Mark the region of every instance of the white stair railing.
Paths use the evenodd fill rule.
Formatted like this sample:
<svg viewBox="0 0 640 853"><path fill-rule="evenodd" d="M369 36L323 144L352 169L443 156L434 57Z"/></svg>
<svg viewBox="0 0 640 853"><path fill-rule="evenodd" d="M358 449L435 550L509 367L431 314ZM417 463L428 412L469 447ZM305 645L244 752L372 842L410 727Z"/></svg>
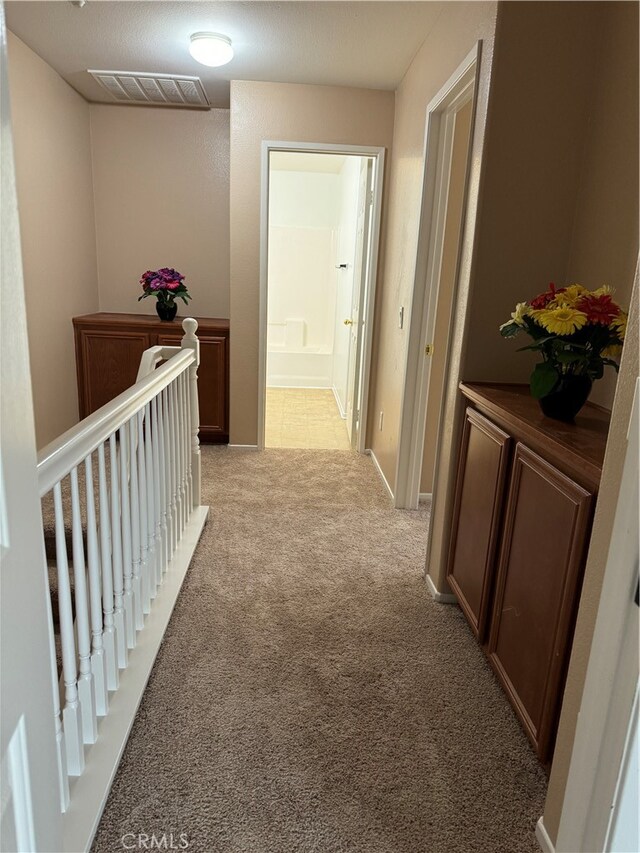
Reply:
<svg viewBox="0 0 640 853"><path fill-rule="evenodd" d="M184 336L180 347L154 347L144 353L136 384L49 445L39 454L38 475L41 498L52 493L55 524L55 567L57 582L59 661L53 649L49 652L61 695L55 697L54 734L58 748L62 811L66 811L75 794L66 777L81 777L88 759L86 748L101 738L101 720L108 717L111 699L120 686L120 676L135 659L138 636L158 597L185 535L197 541L207 510L200 506L200 456L198 433L197 367L200 358L195 319L183 320ZM190 559L194 542L187 558L180 550L180 560Z"/></svg>

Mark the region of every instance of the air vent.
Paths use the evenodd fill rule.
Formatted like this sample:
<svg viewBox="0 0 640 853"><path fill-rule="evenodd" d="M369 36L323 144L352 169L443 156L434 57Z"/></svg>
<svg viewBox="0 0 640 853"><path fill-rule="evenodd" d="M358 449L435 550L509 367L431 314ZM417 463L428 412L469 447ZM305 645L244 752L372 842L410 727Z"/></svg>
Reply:
<svg viewBox="0 0 640 853"><path fill-rule="evenodd" d="M174 75L112 71L89 70L88 72L112 97L116 101L122 103L209 108L210 106L200 78Z"/></svg>

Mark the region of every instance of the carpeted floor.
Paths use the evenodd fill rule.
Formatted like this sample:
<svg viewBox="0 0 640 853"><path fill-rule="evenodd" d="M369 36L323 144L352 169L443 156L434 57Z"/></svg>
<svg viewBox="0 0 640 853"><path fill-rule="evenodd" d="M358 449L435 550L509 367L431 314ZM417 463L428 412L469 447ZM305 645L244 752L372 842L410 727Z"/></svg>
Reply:
<svg viewBox="0 0 640 853"><path fill-rule="evenodd" d="M533 853L538 850L533 828L542 811L547 780L457 607L434 604L424 585L422 572L429 511L403 512L392 510L369 458L341 451L269 450L262 453L203 447L203 502L211 504L211 515L173 614L96 837L93 853L124 850L123 842L133 844L138 833L186 844L192 853Z"/></svg>

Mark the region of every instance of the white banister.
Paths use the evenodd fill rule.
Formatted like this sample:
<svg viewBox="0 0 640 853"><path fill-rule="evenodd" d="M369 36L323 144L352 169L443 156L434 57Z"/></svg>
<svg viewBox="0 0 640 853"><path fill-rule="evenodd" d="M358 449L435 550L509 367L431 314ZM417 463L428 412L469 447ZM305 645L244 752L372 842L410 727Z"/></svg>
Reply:
<svg viewBox="0 0 640 853"><path fill-rule="evenodd" d="M197 378L197 372L200 362L200 343L196 335L198 325L196 320L188 318L182 323L185 333L181 343L183 350L191 350L194 355L194 359L189 368L189 407L191 471L192 493L192 506L196 507L201 505L201 462L198 432L199 428L199 408Z"/></svg>
<svg viewBox="0 0 640 853"><path fill-rule="evenodd" d="M137 416L128 422L130 442L129 444L130 450L129 458L130 462L130 495L132 554L132 571L133 579L132 586L133 594L135 630L142 630L144 623L142 597L142 549L140 535L140 505L138 489L137 452Z"/></svg>
<svg viewBox="0 0 640 853"><path fill-rule="evenodd" d="M94 679L94 688L96 700L96 713L100 716L105 716L108 711L107 663L103 643L103 626L101 576L94 490L92 457L88 456L85 461L85 486L87 513L87 553L89 573L89 589L91 620L92 648L92 671Z"/></svg>
<svg viewBox="0 0 640 853"><path fill-rule="evenodd" d="M144 410L138 411L137 426L138 483L141 560L141 584L142 606L143 613L147 615L150 611L149 556L148 523L147 517L148 509L147 486L144 432Z"/></svg>
<svg viewBox="0 0 640 853"><path fill-rule="evenodd" d="M98 448L98 493L100 528L100 541L103 619L103 642L105 651L107 670L107 685L110 690L117 689L119 681L119 673L116 652L117 645L114 618L113 577L110 526L109 500L106 471L104 444L100 444Z"/></svg>
<svg viewBox="0 0 640 853"><path fill-rule="evenodd" d="M153 441L151 417L151 404L147 403L145 407L144 422L144 433L145 465L147 484L147 531L149 578L149 590L150 598L155 599L157 592L156 526L155 519L155 502L154 491L155 487L153 461Z"/></svg>
<svg viewBox="0 0 640 853"><path fill-rule="evenodd" d="M123 601L126 643L128 649L135 648L136 634L134 616L133 569L132 535L129 496L129 445L128 424L124 423L120 428L119 433L120 459L120 484L121 506L120 516L123 562Z"/></svg>
<svg viewBox="0 0 640 853"><path fill-rule="evenodd" d="M118 454L115 431L109 438L109 442L111 505L111 532L114 608L114 623L116 642L117 665L121 670L127 667L127 642L125 630L124 597L124 579L121 520L120 477Z"/></svg>

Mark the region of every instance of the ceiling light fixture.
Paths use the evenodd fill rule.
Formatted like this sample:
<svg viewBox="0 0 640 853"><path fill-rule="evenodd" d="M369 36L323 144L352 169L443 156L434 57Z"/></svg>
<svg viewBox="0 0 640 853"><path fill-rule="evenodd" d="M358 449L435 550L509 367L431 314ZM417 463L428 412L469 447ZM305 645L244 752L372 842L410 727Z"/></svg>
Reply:
<svg viewBox="0 0 640 853"><path fill-rule="evenodd" d="M232 59L234 54L231 41L228 37L221 34L206 32L199 32L191 35L191 42L189 48L190 53L193 58L200 63L212 67L217 67L226 64Z"/></svg>

